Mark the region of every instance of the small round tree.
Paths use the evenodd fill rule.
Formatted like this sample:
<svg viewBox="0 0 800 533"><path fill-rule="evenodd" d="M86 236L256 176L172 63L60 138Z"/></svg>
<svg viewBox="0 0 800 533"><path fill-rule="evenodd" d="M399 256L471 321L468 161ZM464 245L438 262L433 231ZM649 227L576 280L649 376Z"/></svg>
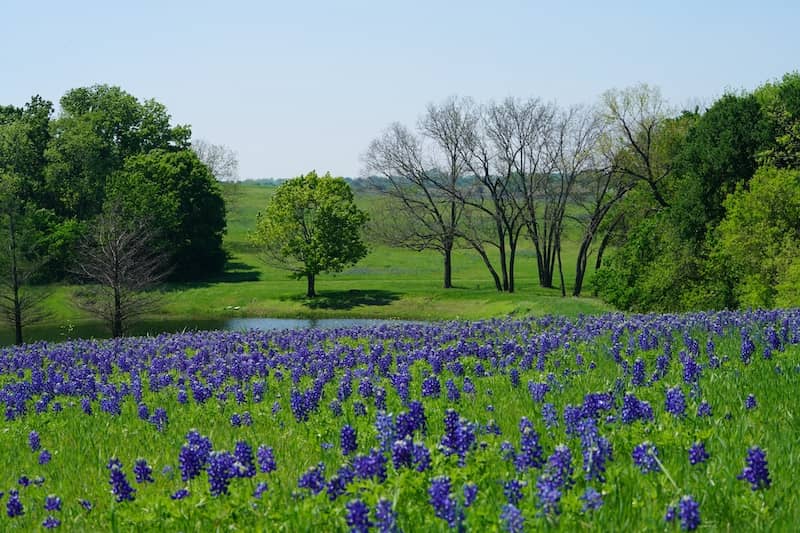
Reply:
<svg viewBox="0 0 800 533"><path fill-rule="evenodd" d="M367 214L355 205L352 192L347 182L341 177L334 178L328 173L321 177L313 172L288 180L279 186L263 212L259 213L253 241L263 248L265 260L272 265L291 271L293 278L307 278L307 297L316 297L315 280L319 273L342 271L345 267L354 264L368 254L360 232L367 221Z"/></svg>

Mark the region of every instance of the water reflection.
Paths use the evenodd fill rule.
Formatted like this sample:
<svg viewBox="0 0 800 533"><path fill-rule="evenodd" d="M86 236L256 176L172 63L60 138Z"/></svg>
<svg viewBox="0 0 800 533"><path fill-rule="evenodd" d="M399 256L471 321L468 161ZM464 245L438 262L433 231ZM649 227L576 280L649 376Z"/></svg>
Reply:
<svg viewBox="0 0 800 533"><path fill-rule="evenodd" d="M313 319L253 318L232 318L230 319L202 320L171 320L140 322L133 327L130 334L135 336L194 330L216 330L239 331L251 329L270 330L317 328L330 329L357 326L372 326L384 324L409 323L414 321L407 321L376 319L349 319L345 318ZM49 326L35 325L24 329L24 341L31 342L43 340L50 341L60 341L78 338L105 338L109 336L108 331L102 324L96 323L68 326ZM0 329L0 345L8 345L13 343L14 339L13 331L6 329Z"/></svg>

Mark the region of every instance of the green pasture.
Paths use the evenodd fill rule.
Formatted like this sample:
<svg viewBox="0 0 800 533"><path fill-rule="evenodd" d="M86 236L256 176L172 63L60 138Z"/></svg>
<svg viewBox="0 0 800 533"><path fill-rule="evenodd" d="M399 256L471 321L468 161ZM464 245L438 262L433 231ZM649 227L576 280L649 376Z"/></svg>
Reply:
<svg viewBox="0 0 800 533"><path fill-rule="evenodd" d="M266 265L248 239L259 211L266 203L275 186L250 183L222 183L228 207L228 229L224 244L231 257L225 272L216 279L194 283L171 284L164 287L160 308L145 319L151 320L164 318L193 320L236 317L315 318L390 318L431 320L463 318L474 319L511 315L525 315L599 313L611 308L595 298L561 298L560 289L544 289L538 286L535 255L529 239L522 240L516 264L516 293L498 293L486 268L476 253L466 248L456 250L453 261L454 289L442 289L442 256L434 250L416 251L370 243L370 254L356 265L340 273L319 275L317 282L318 298L305 299L305 280L290 279L289 272ZM70 300L75 287L60 285L51 287L46 303L50 316L45 326L59 327L64 325L91 322L91 317L76 309ZM567 233L563 257L568 295L574 278L577 231L571 227ZM362 208L372 211L380 198L358 192L357 199Z"/></svg>

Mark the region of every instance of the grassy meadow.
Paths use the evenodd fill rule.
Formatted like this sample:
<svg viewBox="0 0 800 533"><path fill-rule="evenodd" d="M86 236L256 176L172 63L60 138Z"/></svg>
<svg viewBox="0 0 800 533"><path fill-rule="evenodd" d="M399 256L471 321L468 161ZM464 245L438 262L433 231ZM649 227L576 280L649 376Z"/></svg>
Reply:
<svg viewBox="0 0 800 533"><path fill-rule="evenodd" d="M371 243L369 255L356 265L340 273L320 275L317 280L318 299L305 299L305 280L290 280L288 272L266 265L248 241L248 233L254 228L258 211L263 208L275 186L250 183L222 183L228 207L228 229L224 244L231 257L225 272L217 279L194 283L171 284L165 287L161 307L145 319L195 320L240 317L309 318L329 318L333 317L414 319L418 320L475 319L512 315L517 316L555 314L574 316L581 313L599 313L610 309L607 305L591 297L561 298L560 289L543 289L538 286L535 256L528 238L522 240L517 260L517 290L514 294L498 293L478 255L469 249L456 250L453 261L454 289L442 289L442 256L434 251L420 252ZM75 308L71 301L73 286L59 285L48 288L52 291L45 303L50 315L46 324L32 328L33 335L37 330L90 322L92 318ZM563 256L566 282L569 289L574 278L576 239L575 231L569 229ZM356 198L362 208L369 209L376 198L360 193Z"/></svg>

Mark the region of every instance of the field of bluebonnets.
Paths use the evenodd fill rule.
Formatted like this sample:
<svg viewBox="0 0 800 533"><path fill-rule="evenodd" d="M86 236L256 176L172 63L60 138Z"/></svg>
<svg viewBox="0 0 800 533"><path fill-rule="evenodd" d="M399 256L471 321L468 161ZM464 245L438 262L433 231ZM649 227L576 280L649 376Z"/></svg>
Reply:
<svg viewBox="0 0 800 533"><path fill-rule="evenodd" d="M39 529L208 531L213 529L323 531L509 530L650 529L787 530L800 522L800 492L794 489L799 467L800 310L706 314L585 317L389 325L370 328L268 332L199 332L143 338L8 347L0 351L0 398L6 421L0 436L1 530Z"/></svg>

